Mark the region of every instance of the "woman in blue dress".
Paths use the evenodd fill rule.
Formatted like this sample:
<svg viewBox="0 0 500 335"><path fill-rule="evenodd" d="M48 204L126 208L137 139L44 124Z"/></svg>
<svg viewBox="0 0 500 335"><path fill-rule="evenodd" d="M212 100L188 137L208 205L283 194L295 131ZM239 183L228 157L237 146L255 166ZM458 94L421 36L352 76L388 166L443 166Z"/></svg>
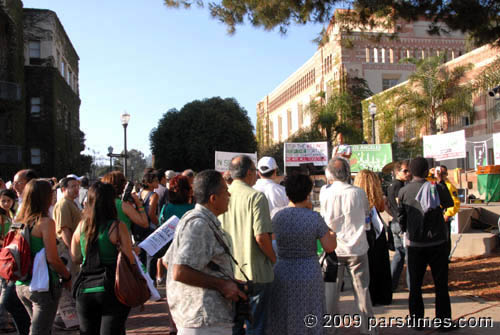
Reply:
<svg viewBox="0 0 500 335"><path fill-rule="evenodd" d="M274 271L275 276L271 290L270 305L266 330L268 334L323 334L322 317L325 312L325 297L324 284L317 254L317 240L319 239L323 248L327 252L332 252L336 247L335 233L331 232L320 215L312 209L312 204L309 198L313 185L312 181L309 176L299 174L288 177L285 182L286 193L290 201L289 206L276 213L272 221L274 235L275 233L278 249L278 256ZM314 315L318 317L318 326L307 328L303 321L307 315Z"/></svg>

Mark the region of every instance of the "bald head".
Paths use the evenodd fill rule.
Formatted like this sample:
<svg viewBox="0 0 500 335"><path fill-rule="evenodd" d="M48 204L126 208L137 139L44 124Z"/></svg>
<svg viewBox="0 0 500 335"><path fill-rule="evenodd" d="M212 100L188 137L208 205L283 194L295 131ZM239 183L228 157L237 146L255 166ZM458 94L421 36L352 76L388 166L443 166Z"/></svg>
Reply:
<svg viewBox="0 0 500 335"><path fill-rule="evenodd" d="M255 183L257 178L255 165L249 156L245 155L240 155L233 158L230 163L229 170L233 179L238 179L243 181L252 187Z"/></svg>
<svg viewBox="0 0 500 335"><path fill-rule="evenodd" d="M333 179L339 181L344 182L348 182L350 177L350 169L349 164L346 159L344 159L339 157L335 157L330 160L330 161L327 168L329 171Z"/></svg>

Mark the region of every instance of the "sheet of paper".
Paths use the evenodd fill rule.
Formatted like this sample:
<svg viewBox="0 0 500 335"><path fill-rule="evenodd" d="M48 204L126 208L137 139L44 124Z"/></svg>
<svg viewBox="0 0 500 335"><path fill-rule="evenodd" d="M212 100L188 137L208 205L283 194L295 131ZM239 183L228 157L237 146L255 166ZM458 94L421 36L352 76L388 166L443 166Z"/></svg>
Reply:
<svg viewBox="0 0 500 335"><path fill-rule="evenodd" d="M163 247L169 242L173 239L176 227L180 219L176 216L173 216L163 224L144 240L138 246L146 251L149 256L153 256Z"/></svg>
<svg viewBox="0 0 500 335"><path fill-rule="evenodd" d="M376 234L376 238L378 238L383 228L383 223L379 216L375 207L372 207L371 214L372 223Z"/></svg>

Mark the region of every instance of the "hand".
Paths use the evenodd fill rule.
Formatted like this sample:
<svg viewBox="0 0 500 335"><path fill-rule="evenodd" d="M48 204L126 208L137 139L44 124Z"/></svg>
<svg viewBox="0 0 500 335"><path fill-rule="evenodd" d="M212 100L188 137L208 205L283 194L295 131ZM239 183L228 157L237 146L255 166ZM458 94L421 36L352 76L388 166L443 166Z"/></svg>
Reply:
<svg viewBox="0 0 500 335"><path fill-rule="evenodd" d="M236 302L240 299L247 300L248 298L245 294L245 293L239 290L237 284L230 280L224 280L224 282L222 286L221 286L219 290L225 298L233 301Z"/></svg>
<svg viewBox="0 0 500 335"><path fill-rule="evenodd" d="M139 198L137 194L138 193L132 192L131 195L136 206L137 207L143 206L143 204L141 200Z"/></svg>
<svg viewBox="0 0 500 335"><path fill-rule="evenodd" d="M448 222L450 219L450 217L445 215L444 214L444 218L445 222Z"/></svg>

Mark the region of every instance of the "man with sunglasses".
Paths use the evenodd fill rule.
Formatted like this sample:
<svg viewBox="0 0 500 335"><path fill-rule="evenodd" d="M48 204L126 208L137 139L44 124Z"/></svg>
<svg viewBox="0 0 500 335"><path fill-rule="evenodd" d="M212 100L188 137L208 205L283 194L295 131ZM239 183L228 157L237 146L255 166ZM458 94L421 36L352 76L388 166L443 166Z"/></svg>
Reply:
<svg viewBox="0 0 500 335"><path fill-rule="evenodd" d="M387 190L387 196L389 211L393 218L392 218L390 226L393 234L395 253L391 265L392 287L393 293L397 289L400 277L405 261L406 252L403 243L403 234L398 219L398 195L399 191L405 184L407 182L411 180L411 174L409 170L409 161L402 161L400 162L395 162L393 171L395 178ZM409 281L407 275L407 285L409 289Z"/></svg>

